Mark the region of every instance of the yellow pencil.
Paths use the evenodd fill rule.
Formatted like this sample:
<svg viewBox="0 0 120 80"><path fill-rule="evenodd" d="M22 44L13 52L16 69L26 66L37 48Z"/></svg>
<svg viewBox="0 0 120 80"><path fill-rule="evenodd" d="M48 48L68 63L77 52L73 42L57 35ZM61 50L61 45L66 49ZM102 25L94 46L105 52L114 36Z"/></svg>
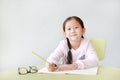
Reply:
<svg viewBox="0 0 120 80"><path fill-rule="evenodd" d="M31 53L33 54L43 61L49 64L51 62L49 62L45 59L36 53L34 52Z"/></svg>

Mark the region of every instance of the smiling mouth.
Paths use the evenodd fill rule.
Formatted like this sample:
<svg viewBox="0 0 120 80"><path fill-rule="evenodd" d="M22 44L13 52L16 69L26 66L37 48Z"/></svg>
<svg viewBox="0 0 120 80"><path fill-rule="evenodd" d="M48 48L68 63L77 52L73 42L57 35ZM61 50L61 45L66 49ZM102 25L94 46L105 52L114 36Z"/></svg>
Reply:
<svg viewBox="0 0 120 80"><path fill-rule="evenodd" d="M72 34L74 35L70 35L72 36L70 37L77 36L77 34Z"/></svg>

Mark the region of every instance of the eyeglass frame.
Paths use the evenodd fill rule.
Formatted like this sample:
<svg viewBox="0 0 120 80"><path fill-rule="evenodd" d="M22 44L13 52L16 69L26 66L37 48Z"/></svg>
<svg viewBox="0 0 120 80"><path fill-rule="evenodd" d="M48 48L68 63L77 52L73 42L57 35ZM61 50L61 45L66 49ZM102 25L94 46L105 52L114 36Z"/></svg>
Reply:
<svg viewBox="0 0 120 80"><path fill-rule="evenodd" d="M21 75L25 75L29 73L33 73L31 74L39 72L38 71L38 70L36 66L29 66L29 70L25 67L19 67L18 70L18 74ZM21 69L25 69L26 71L26 73L22 73L21 70ZM34 71L36 72L32 72L32 70ZM34 68L35 68L35 69L34 70Z"/></svg>

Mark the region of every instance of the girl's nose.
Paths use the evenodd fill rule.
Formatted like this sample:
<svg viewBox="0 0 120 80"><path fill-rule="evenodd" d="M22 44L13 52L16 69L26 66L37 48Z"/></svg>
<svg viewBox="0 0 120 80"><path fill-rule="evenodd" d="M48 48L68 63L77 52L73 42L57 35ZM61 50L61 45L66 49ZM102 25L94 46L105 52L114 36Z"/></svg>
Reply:
<svg viewBox="0 0 120 80"><path fill-rule="evenodd" d="M75 32L75 29L73 28L72 27L71 32Z"/></svg>

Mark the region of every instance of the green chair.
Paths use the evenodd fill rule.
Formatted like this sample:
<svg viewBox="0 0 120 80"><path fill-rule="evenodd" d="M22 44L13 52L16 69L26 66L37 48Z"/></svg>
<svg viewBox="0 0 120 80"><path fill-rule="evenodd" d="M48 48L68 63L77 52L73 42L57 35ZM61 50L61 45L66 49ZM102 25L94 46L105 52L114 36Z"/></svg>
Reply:
<svg viewBox="0 0 120 80"><path fill-rule="evenodd" d="M105 39L99 38L91 38L92 43L96 51L97 55L99 59L99 60L103 60L104 59L105 51L106 43Z"/></svg>

